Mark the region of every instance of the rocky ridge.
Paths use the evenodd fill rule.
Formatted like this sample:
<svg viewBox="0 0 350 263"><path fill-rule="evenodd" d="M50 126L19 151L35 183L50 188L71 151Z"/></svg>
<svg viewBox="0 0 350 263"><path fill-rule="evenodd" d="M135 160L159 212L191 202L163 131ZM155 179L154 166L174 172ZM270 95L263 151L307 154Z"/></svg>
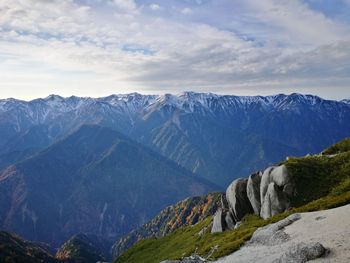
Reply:
<svg viewBox="0 0 350 263"><path fill-rule="evenodd" d="M37 243L25 240L18 236L4 231L0 231L0 262L13 262L18 263L22 262L33 263L39 263L43 262L50 263L57 263L62 262L55 258L51 254L51 248L47 245L43 243Z"/></svg>
<svg viewBox="0 0 350 263"><path fill-rule="evenodd" d="M345 137L350 131L350 105L344 101L325 100L316 96L298 94L265 96L236 96L207 93L186 92L176 95L169 94L161 95L122 94L99 98L63 97L52 95L46 98L24 101L13 99L0 100L0 169L29 157L70 134L84 124L95 124L115 129L166 157L194 173L224 187L229 183L232 177L236 178L243 174L249 174L279 160L288 154L297 156L320 151L328 145ZM314 131L323 130L314 137Z"/></svg>
<svg viewBox="0 0 350 263"><path fill-rule="evenodd" d="M204 196L191 197L181 201L174 205L166 207L156 217L130 233L116 241L113 247L113 256L116 257L140 240L142 239L156 237L163 237L173 232L177 229L184 226L193 225L206 218L213 215L217 209L221 206L221 200L223 195L220 193L210 193Z"/></svg>
<svg viewBox="0 0 350 263"><path fill-rule="evenodd" d="M61 245L55 256L58 259L65 262L93 263L107 261L107 259L110 259L110 255L109 251L108 244L102 240L98 237L93 235L81 234L77 234L72 237ZM104 251L101 250L105 247Z"/></svg>
<svg viewBox="0 0 350 263"><path fill-rule="evenodd" d="M233 181L226 190L226 194L221 203L221 207L216 213L213 220L212 233L221 232L232 229L237 226L245 215L254 213L259 216L265 219L285 211L291 207L291 198L293 197L295 190L295 185L291 177L288 173L287 168L284 164L279 166L273 166L268 168L262 172L258 172L251 175L247 178L240 178Z"/></svg>

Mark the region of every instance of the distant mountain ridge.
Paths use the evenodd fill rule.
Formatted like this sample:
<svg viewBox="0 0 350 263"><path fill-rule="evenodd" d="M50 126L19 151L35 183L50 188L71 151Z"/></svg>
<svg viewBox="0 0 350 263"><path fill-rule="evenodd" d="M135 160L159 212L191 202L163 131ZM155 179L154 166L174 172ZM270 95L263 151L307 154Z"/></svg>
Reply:
<svg viewBox="0 0 350 263"><path fill-rule="evenodd" d="M234 177L243 176L279 160L287 155L301 155L318 152L328 145L345 138L350 131L350 104L345 101L337 101L325 100L317 96L300 94L264 96L236 96L205 93L184 92L178 95L167 94L163 95L143 95L136 93L109 96L101 98L80 98L74 96L66 98L55 95L26 102L13 99L0 100L0 169L29 156L73 132L83 124L96 124L114 129L170 159L186 169L223 187Z"/></svg>
<svg viewBox="0 0 350 263"><path fill-rule="evenodd" d="M15 232L28 239L43 241L55 246L77 233L91 233L112 241L142 224L155 215L164 207L189 196L202 194L219 189L214 185L197 177L169 160L114 130L96 125L84 125L79 130L35 155L9 167L0 174L0 225L2 229Z"/></svg>

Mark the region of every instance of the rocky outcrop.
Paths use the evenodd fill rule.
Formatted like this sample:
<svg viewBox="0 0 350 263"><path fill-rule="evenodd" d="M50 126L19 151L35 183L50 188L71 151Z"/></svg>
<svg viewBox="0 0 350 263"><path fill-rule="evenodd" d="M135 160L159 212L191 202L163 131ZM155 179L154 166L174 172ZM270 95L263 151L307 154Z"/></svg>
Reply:
<svg viewBox="0 0 350 263"><path fill-rule="evenodd" d="M306 243L302 242L302 243L295 244L289 247L287 251L278 259L273 262L274 263L304 263L310 260L313 260L322 257L326 252L327 251L321 243L317 242L310 243Z"/></svg>
<svg viewBox="0 0 350 263"><path fill-rule="evenodd" d="M109 248L110 248L109 244L104 241L99 239L97 236L85 234L77 234L65 242L59 249L56 254L56 258L65 262L93 263L105 261L110 258L109 252Z"/></svg>
<svg viewBox="0 0 350 263"><path fill-rule="evenodd" d="M285 227L300 219L301 218L300 214L294 214L276 223L265 226L260 228L255 231L250 241L249 240L249 244L257 245L257 244L266 246L277 245L283 243L289 239L289 237L283 230Z"/></svg>
<svg viewBox="0 0 350 263"><path fill-rule="evenodd" d="M224 221L223 212L221 208L218 210L217 210L214 216L213 221L213 227L212 225L211 233L215 233L222 232L225 230L224 225Z"/></svg>
<svg viewBox="0 0 350 263"><path fill-rule="evenodd" d="M286 195L284 195L282 190L276 184L272 182L268 186L267 190L263 199L261 208L260 215L262 218L266 219L284 211L289 208L290 204L290 203Z"/></svg>
<svg viewBox="0 0 350 263"><path fill-rule="evenodd" d="M264 172L261 179L260 190L260 199L262 204L261 207L260 216L265 219L275 215L284 211L290 208L290 200L293 194L294 190L294 185L288 173L287 169L285 165L275 166L267 168Z"/></svg>
<svg viewBox="0 0 350 263"><path fill-rule="evenodd" d="M226 200L222 200L222 207L215 215L212 229L212 233L218 232L222 232L228 229L233 229L242 219L245 215L253 213L260 216L265 219L287 210L291 207L291 200L294 195L295 189L295 185L291 177L288 173L286 165L268 167L264 172L258 172L251 175L246 179L236 179L230 184L226 191Z"/></svg>
<svg viewBox="0 0 350 263"><path fill-rule="evenodd" d="M247 184L247 196L256 215L260 215L261 204L260 199L260 185L262 174L260 171L249 176Z"/></svg>
<svg viewBox="0 0 350 263"><path fill-rule="evenodd" d="M239 222L246 214L253 212L253 210L250 202L247 195L247 185L248 179L238 179L234 181L233 181L226 191L226 197L228 204L230 213L235 221L235 222Z"/></svg>
<svg viewBox="0 0 350 263"><path fill-rule="evenodd" d="M232 217L231 213L227 210L224 210L220 208L215 214L214 216L212 230L211 228L211 233L213 233L224 232L224 231L233 229L235 226L235 221Z"/></svg>

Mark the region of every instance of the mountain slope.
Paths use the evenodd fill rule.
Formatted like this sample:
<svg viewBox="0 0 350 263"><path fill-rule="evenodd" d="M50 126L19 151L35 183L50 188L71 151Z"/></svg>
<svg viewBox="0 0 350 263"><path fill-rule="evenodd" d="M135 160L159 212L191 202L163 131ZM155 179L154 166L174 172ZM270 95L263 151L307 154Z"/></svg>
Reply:
<svg viewBox="0 0 350 263"><path fill-rule="evenodd" d="M177 95L166 94L161 96L135 94L115 95L97 99L72 97L64 98L54 95L28 102L9 99L0 101L0 155L41 149L66 136L83 124L95 124L116 129L196 174L224 187L228 184L231 179L247 174L276 162L288 155L297 156L318 152L327 146L346 137L350 131L350 104L345 101L332 101L322 99L316 96L299 94L249 97L241 96L224 96L208 93L187 92ZM15 162L10 156L4 165ZM20 160L29 156L24 154Z"/></svg>
<svg viewBox="0 0 350 263"><path fill-rule="evenodd" d="M154 218L142 226L138 229L131 232L127 235L116 241L113 247L113 256L116 257L140 240L142 239L154 237L160 237L165 236L173 232L179 228L188 225L194 225L209 216L213 215L220 206L222 195L221 193L211 193L201 197L190 197L164 209Z"/></svg>
<svg viewBox="0 0 350 263"><path fill-rule="evenodd" d="M56 254L56 258L63 261L68 262L91 263L101 262L106 261L109 256L109 251L100 251L107 245L103 241L99 240L99 238L95 236L88 235L82 234L77 234L72 237L63 244L59 249Z"/></svg>
<svg viewBox="0 0 350 263"><path fill-rule="evenodd" d="M0 230L0 262L23 263L21 262L36 263L46 262L49 263L56 263L61 262L53 257L50 253L49 248L45 244L35 243L28 241L24 240L17 236Z"/></svg>
<svg viewBox="0 0 350 263"><path fill-rule="evenodd" d="M91 233L113 240L139 226L158 213L162 208L186 197L205 193L216 189L216 186L202 180L156 153L130 140L116 131L99 126L84 126L65 139L56 143L38 154L6 169L0 175L0 222L3 229L13 231L29 239L44 241L56 246L76 233Z"/></svg>
<svg viewBox="0 0 350 263"><path fill-rule="evenodd" d="M211 234L210 230L212 223L211 216L194 226L186 227L181 228L169 235L161 238L154 238L143 240L137 243L115 260L116 263L123 262L159 262L166 259L179 259L194 253L198 254L205 258L214 259L227 255L239 249L252 235L257 228L276 222L294 213L299 212L315 211L337 207L350 203L350 147L349 140L347 139L327 149L323 152L333 152L336 147L337 155L333 156L325 155L317 155L298 158L291 158L283 163L288 167L289 174L295 179L297 194L293 200L294 208L266 220L261 219L254 215L247 215L243 218L242 223L238 228L221 233Z"/></svg>

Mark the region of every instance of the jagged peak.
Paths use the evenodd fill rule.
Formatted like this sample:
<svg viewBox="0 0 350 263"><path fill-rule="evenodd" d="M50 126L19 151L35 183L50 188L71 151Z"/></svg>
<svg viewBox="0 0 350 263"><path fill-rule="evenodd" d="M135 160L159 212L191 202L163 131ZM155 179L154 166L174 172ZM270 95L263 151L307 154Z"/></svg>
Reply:
<svg viewBox="0 0 350 263"><path fill-rule="evenodd" d="M64 98L62 96L54 94L51 94L44 99L46 100L64 100Z"/></svg>
<svg viewBox="0 0 350 263"><path fill-rule="evenodd" d="M188 112L192 112L197 109L206 112L214 109L215 107L224 110L231 106L244 108L256 105L269 109L294 106L300 104L307 104L312 106L322 102L329 102L350 104L350 100L335 101L325 100L317 96L308 94L293 93L288 95L284 94L279 94L267 96L249 96L221 95L213 93L204 93L189 91L185 91L178 94L173 94L167 93L163 95L144 95L136 92L124 94L114 94L109 96L97 98L70 96L66 98L53 94L45 98L28 101L17 100L12 98L0 100L1 109L5 110L13 104L20 102L23 104L30 104L43 103L59 111L65 111L77 108L88 103L100 103L109 105L111 107L117 107L121 109L125 108L128 112L137 112L140 110L153 111L161 108L165 106L170 106Z"/></svg>

